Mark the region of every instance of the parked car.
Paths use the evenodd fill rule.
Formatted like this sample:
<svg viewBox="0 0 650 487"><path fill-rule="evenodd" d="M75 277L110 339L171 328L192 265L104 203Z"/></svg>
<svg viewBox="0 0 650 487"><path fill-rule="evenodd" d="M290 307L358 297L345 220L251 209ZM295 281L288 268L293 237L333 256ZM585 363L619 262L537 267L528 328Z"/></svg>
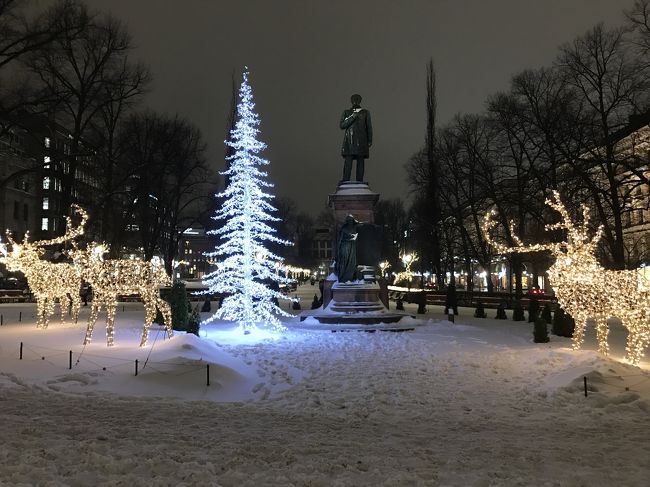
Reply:
<svg viewBox="0 0 650 487"><path fill-rule="evenodd" d="M22 287L21 283L22 284L18 278L12 277L8 277L10 278L5 278L3 279L1 284L3 289L21 289Z"/></svg>
<svg viewBox="0 0 650 487"><path fill-rule="evenodd" d="M535 287L533 288L528 290L527 295L527 296L532 297L544 298L545 297L552 297L552 294L548 293L545 292L545 290Z"/></svg>
<svg viewBox="0 0 650 487"><path fill-rule="evenodd" d="M291 282L285 283L280 284L280 290L284 292L292 292L297 290L297 286L298 284L296 280L292 280Z"/></svg>

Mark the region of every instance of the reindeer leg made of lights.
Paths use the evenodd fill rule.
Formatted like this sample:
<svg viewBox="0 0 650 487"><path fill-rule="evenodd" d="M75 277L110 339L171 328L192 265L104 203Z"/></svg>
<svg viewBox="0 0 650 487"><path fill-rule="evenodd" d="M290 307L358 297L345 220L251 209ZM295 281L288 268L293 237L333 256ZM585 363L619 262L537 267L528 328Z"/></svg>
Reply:
<svg viewBox="0 0 650 487"><path fill-rule="evenodd" d="M598 352L606 357L609 353L608 341L608 336L609 330L607 322L607 316L599 315L596 319L596 327L598 347Z"/></svg>
<svg viewBox="0 0 650 487"><path fill-rule="evenodd" d="M106 330L107 346L110 347L114 345L114 330L115 318L118 304L117 301L117 296L113 294L108 299L106 305L107 315Z"/></svg>
<svg viewBox="0 0 650 487"><path fill-rule="evenodd" d="M44 305L43 322L43 329L47 329L49 323L49 319L54 316L54 312L55 302L53 297L48 297L45 301Z"/></svg>
<svg viewBox="0 0 650 487"><path fill-rule="evenodd" d="M65 316L70 308L71 304L71 301L67 293L64 293L64 294L58 297L60 316L60 320L62 324L65 320Z"/></svg>
<svg viewBox="0 0 650 487"><path fill-rule="evenodd" d="M141 293L142 298L145 309L145 321L141 338L140 347L146 346L148 340L149 332L150 327L155 318L156 314L156 302L146 298L147 294L145 293Z"/></svg>
<svg viewBox="0 0 650 487"><path fill-rule="evenodd" d="M93 330L96 323L103 299L101 295L96 294L92 302L91 307L90 315L87 327L86 333L83 344L86 345L91 341Z"/></svg>
<svg viewBox="0 0 650 487"><path fill-rule="evenodd" d="M36 295L37 313L37 328L42 329L46 328L45 325L45 318L44 320L45 312L45 304L47 299L44 295L39 294Z"/></svg>
<svg viewBox="0 0 650 487"><path fill-rule="evenodd" d="M636 357L642 356L644 346L640 337L640 333L634 328L631 322L628 331L628 338L627 338L625 359L629 362L635 364ZM639 349L642 351L639 354Z"/></svg>
<svg viewBox="0 0 650 487"><path fill-rule="evenodd" d="M78 293L70 293L71 305L71 313L74 323L77 323L80 311L81 305L81 298Z"/></svg>
<svg viewBox="0 0 650 487"><path fill-rule="evenodd" d="M164 320L165 328L168 338L171 338L173 335L173 328L171 308L170 304L163 299L158 296L156 298L156 304L162 315Z"/></svg>
<svg viewBox="0 0 650 487"><path fill-rule="evenodd" d="M584 313L578 312L580 311L570 312L570 313L574 318L575 324L575 328L573 333L572 346L572 350L581 350L584 340L584 335L587 323L588 316Z"/></svg>
<svg viewBox="0 0 650 487"><path fill-rule="evenodd" d="M647 317L645 312L633 321L631 319L628 323L628 337L626 347L626 352L625 359L634 365L638 365L643 357L645 348L647 347L649 338L648 334Z"/></svg>

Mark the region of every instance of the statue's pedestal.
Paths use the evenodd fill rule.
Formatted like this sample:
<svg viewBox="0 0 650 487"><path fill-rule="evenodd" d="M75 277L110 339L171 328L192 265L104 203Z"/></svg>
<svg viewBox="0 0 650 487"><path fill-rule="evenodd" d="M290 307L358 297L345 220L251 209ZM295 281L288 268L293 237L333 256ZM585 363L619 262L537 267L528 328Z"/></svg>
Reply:
<svg viewBox="0 0 650 487"><path fill-rule="evenodd" d="M330 275L325 282L323 296L323 308L302 312L300 316L301 321L313 316L319 323L329 324L372 325L383 323L394 323L406 316L414 316L407 313L392 312L386 307L387 299L382 295L383 289L374 281L377 263L368 256L374 253L357 248L357 261L364 279L354 282L339 283L334 274ZM368 184L363 182L347 181L338 183L336 192L328 196L328 203L334 212L335 224L335 237L334 242L338 242L338 232L346 218L350 214L358 221L367 224L374 224L374 208L379 199L379 194L371 191ZM370 240L377 245L381 244L378 239ZM336 260L337 245L333 245ZM365 256L370 262L364 261Z"/></svg>
<svg viewBox="0 0 650 487"><path fill-rule="evenodd" d="M381 289L378 283L368 283L361 281L343 283L335 282L331 288L331 301L322 308L301 313L299 320L303 321L309 317L315 318L319 323L347 325L351 324L364 325L373 325L381 323L395 323L407 316L415 317L415 315L407 313L392 312L385 307L381 300Z"/></svg>
<svg viewBox="0 0 650 487"><path fill-rule="evenodd" d="M336 192L328 196L328 205L333 209L337 228L343 223L347 215L352 214L356 220L367 223L374 223L374 208L379 199L379 194L370 190L368 183L363 182L345 181L338 184Z"/></svg>
<svg viewBox="0 0 650 487"><path fill-rule="evenodd" d="M342 283L336 282L332 287L332 299L326 309L336 312L350 313L367 312L375 312L384 310L385 308L379 298L380 288L378 284L374 283Z"/></svg>

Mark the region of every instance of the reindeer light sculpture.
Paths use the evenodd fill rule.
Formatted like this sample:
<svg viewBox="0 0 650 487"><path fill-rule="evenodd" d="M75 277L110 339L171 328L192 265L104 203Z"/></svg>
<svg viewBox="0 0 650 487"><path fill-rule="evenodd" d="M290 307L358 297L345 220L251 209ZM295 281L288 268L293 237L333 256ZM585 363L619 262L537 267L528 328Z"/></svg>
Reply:
<svg viewBox="0 0 650 487"><path fill-rule="evenodd" d="M37 307L37 327L44 329L48 328L50 318L54 310L55 301L59 300L61 321L64 319L65 309L70 306L73 320L77 322L81 303L80 294L81 278L71 263L52 263L41 259L45 246L60 244L74 239L83 234L87 217L86 213L81 213L82 217L80 225L75 229L68 225L65 235L53 239L30 242L28 233L24 235L23 243L17 244L8 232L6 237L11 245L11 252L3 245L2 251L7 269L11 272L21 271L25 276L30 290L36 299ZM81 210L75 206L75 210Z"/></svg>
<svg viewBox="0 0 650 487"><path fill-rule="evenodd" d="M160 297L160 286L171 286L171 280L160 263L152 261L144 261L140 259L126 260L114 259L104 260L103 255L107 249L101 245L81 250L74 244L74 250L70 252L80 276L93 287L93 298L89 320L84 341L84 345L90 342L95 323L102 307L106 308L107 316L106 332L107 336L107 346L112 346L114 342L114 323L117 306L118 295L139 294L145 307L145 321L141 338L140 346L146 345L150 327L155 318L157 308L162 313L167 334L170 338L172 334L171 310L170 305Z"/></svg>
<svg viewBox="0 0 650 487"><path fill-rule="evenodd" d="M604 269L596 260L595 251L602 234L602 226L591 236L589 229L589 209L582 205L582 224L575 225L560 198L558 191L551 196L545 203L560 213L563 221L544 227L548 230L563 229L567 231L566 242L524 245L511 229L515 245L511 247L500 244L492 239L490 232L496 225L493 211L486 215L483 224L483 230L487 242L493 246L498 253L520 253L548 251L556 258L547 273L559 304L575 318L576 326L573 336L573 350L579 350L583 343L587 319L595 319L599 353L607 355L609 351L607 318L618 317L628 331L625 359L635 365L639 363L650 340L649 306L650 302L650 282L633 270L614 271Z"/></svg>

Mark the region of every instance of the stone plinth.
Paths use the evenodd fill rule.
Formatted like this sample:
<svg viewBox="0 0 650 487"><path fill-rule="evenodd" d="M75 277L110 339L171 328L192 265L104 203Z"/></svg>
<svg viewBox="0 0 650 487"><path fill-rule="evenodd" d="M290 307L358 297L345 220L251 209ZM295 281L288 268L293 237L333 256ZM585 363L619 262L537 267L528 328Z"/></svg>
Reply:
<svg viewBox="0 0 650 487"><path fill-rule="evenodd" d="M341 283L337 282L332 287L332 299L328 306L331 311L349 313L376 311L380 311L386 309L379 298L380 288L378 284L374 283Z"/></svg>
<svg viewBox="0 0 650 487"><path fill-rule="evenodd" d="M335 235L333 248L334 260L337 256L338 232L347 216L351 214L357 221L370 225L360 225L358 242L366 242L357 249L357 261L360 281L341 283L336 280L336 275L330 274L324 284L322 308L301 313L301 321L311 316L321 323L370 325L384 323L395 323L409 314L388 311L385 288L375 282L376 262L379 252L381 233L376 231L374 223L374 208L379 199L379 194L371 191L367 183L361 182L347 181L340 182L335 193L329 195L328 202L334 213L335 223ZM367 242L374 242L376 249Z"/></svg>
<svg viewBox="0 0 650 487"><path fill-rule="evenodd" d="M309 317L315 318L319 323L349 325L374 325L382 323L395 323L407 316L415 317L407 313L392 312L385 307L380 298L381 288L377 283L366 283L365 282L334 283L331 288L331 301L321 309L302 312L300 317L301 321Z"/></svg>
<svg viewBox="0 0 650 487"><path fill-rule="evenodd" d="M374 223L374 208L379 198L379 194L370 190L368 183L347 181L345 182L340 182L335 193L328 195L328 205L333 209L337 228L342 224L348 214L352 214L356 220L366 223Z"/></svg>

